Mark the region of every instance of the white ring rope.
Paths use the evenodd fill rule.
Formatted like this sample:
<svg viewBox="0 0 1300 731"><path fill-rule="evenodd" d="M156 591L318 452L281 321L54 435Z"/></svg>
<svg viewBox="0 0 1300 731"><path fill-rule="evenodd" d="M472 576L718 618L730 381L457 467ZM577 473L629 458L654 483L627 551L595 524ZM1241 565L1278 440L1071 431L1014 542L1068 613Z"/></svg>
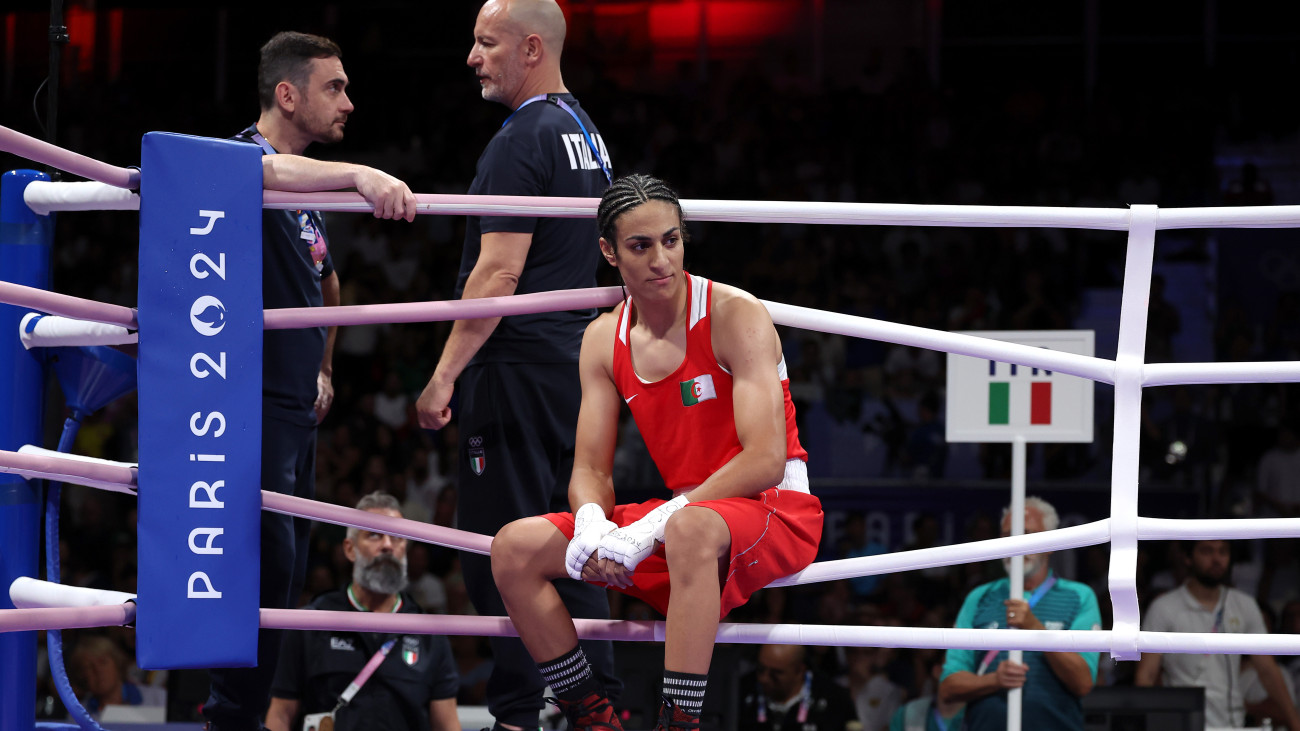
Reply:
<svg viewBox="0 0 1300 731"><path fill-rule="evenodd" d="M1022 631L999 629L727 623L719 626L717 642L745 644L781 644L985 650L991 649L1010 650L1080 652L1107 652L1114 640L1112 631L1062 630ZM385 632L483 636L518 636L508 618L482 616L389 614L381 615L337 611L261 609L263 628ZM1139 644L1144 651L1166 653L1300 654L1300 635L1141 632ZM574 619L579 638L663 642L666 635L665 622Z"/></svg>
<svg viewBox="0 0 1300 731"><path fill-rule="evenodd" d="M950 545L814 563L807 568L771 583L768 587L781 587L938 567L1000 559L1011 556L1070 549L1106 543L1110 539L1109 518L1087 524L1054 530ZM1300 519L1296 520L1296 530L1300 530Z"/></svg>
<svg viewBox="0 0 1300 731"><path fill-rule="evenodd" d="M984 206L685 199L681 201L686 217L700 221L904 226L1005 227L1050 227L1107 230L1129 230L1130 211L1120 208L1046 207L1029 206ZM523 197L417 194L418 213L448 215L507 215L537 217L594 217L597 199L555 199ZM1288 228L1300 226L1300 206L1160 208L1156 230L1202 228ZM25 198L34 211L44 214L57 211L139 210L139 195L126 196L107 185L40 181L29 184ZM264 207L272 209L311 209L330 212L371 212L374 208L355 193L300 193L265 191ZM85 186L74 190L61 190L61 186Z"/></svg>

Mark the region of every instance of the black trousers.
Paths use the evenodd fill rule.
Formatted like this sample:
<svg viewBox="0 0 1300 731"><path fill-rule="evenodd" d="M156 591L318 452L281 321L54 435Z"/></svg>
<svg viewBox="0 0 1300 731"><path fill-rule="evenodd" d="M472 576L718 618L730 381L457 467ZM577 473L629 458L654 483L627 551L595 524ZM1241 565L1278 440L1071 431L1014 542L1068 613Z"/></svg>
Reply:
<svg viewBox="0 0 1300 731"><path fill-rule="evenodd" d="M514 519L570 509L566 493L573 464L576 425L581 392L577 364L535 364L489 363L467 367L458 381L460 430L458 528L491 536ZM521 641L516 638L493 638L494 668L487 686L489 710L498 722L529 728L537 728L545 683ZM505 609L492 576L489 556L461 553L462 571L469 596L479 615L506 615ZM575 618L608 619L609 610L604 588L566 578L554 582L567 608ZM613 650L610 641L580 643L612 699L617 697L623 686L613 675Z"/></svg>
<svg viewBox="0 0 1300 731"><path fill-rule="evenodd" d="M263 630L258 633L258 666L251 668L212 669L210 697L203 707L203 715L221 730L247 731L261 728L261 719L269 703L269 694L280 651L283 630ZM295 608L305 579L311 521L263 510L261 516L260 606L264 608ZM316 427L280 420L269 414L264 404L262 427L261 489L314 500L316 446Z"/></svg>

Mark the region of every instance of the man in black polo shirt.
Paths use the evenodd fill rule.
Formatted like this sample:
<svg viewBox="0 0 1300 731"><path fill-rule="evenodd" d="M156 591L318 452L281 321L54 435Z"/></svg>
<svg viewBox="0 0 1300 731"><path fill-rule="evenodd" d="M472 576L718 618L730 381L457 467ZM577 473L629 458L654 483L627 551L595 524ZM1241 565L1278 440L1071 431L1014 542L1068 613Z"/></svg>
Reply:
<svg viewBox="0 0 1300 731"><path fill-rule="evenodd" d="M369 661L392 641L377 669L333 716L335 731L460 731L456 702L459 679L448 641L443 636L382 634L365 632L299 631L286 633L266 721L268 731L293 731L300 712L311 725L321 728L319 714L331 713ZM415 600L403 590L407 587L406 539L349 527L343 546L348 559L353 562L352 582L345 588L320 595L308 609L386 613L423 613ZM377 492L363 496L356 508L397 518L402 517L397 499L387 493Z"/></svg>
<svg viewBox="0 0 1300 731"><path fill-rule="evenodd" d="M234 138L263 148L263 182L265 188L301 192L354 187L374 206L376 217L414 219L415 198L403 183L377 170L357 165L312 160L301 155L310 144L339 142L352 109L338 46L326 38L299 33L278 33L261 50L258 79L261 113L257 122ZM332 399L332 351L334 327L266 331L263 348L261 489L308 498L314 497L316 426L329 410ZM336 306L339 302L339 281L330 256L324 223L316 211L265 210L263 214L263 297L265 308ZM226 731L252 731L259 728L280 646L279 630L264 630L259 633L258 667L211 670L211 694L203 709L211 728ZM290 608L296 605L305 575L309 520L264 511L261 516L260 601L263 608Z"/></svg>
<svg viewBox="0 0 1300 731"><path fill-rule="evenodd" d="M583 331L595 312L584 310L457 322L417 406L421 426L438 429L450 422L453 387L459 378L460 432L458 528L492 536L505 524L522 517L569 510L566 492L571 469L580 392L577 364ZM480 156L470 194L599 197L610 182L611 161L599 131L563 83L559 61L567 26L555 0L489 0L479 12L468 62L479 79L483 97L514 110ZM457 292L463 299L593 287L599 257L595 224L589 219L498 217L469 217ZM543 682L531 657L517 639L494 639L495 670L488 684L489 708L501 729L537 728ZM480 615L505 615L487 556L461 556L466 586ZM608 604L601 588L561 579L560 593L574 617L607 618ZM607 643L582 643L613 697L620 687L612 674L612 647Z"/></svg>

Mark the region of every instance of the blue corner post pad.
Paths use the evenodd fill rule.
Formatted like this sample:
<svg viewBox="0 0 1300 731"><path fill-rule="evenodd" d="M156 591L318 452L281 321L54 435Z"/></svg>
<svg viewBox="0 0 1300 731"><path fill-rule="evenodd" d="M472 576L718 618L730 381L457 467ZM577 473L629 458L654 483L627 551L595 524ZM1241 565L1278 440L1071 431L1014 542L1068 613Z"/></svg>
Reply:
<svg viewBox="0 0 1300 731"><path fill-rule="evenodd" d="M263 331L261 275L262 153L259 147L229 141L156 132L144 135L141 162L140 256L138 305L139 481L137 659L147 669L255 666L259 617L261 376Z"/></svg>
<svg viewBox="0 0 1300 731"><path fill-rule="evenodd" d="M27 309L0 304L0 449L13 451L24 444L41 444L45 371L41 356L25 351L17 337L20 320ZM49 290L53 218L36 214L23 202L23 193L30 182L50 179L43 173L33 170L13 170L0 175L0 280ZM41 483L12 474L0 474L0 609L12 607L7 588L18 576L38 576ZM0 634L0 729L31 729L35 715L35 664L37 656L36 632Z"/></svg>

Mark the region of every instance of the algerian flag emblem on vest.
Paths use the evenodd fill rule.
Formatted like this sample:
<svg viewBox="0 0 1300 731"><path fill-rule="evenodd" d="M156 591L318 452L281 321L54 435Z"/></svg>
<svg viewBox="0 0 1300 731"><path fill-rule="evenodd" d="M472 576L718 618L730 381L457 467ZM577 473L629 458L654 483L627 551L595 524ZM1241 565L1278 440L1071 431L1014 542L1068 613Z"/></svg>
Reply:
<svg viewBox="0 0 1300 731"><path fill-rule="evenodd" d="M691 406L704 401L717 398L714 382L711 374L705 374L680 383L682 402L684 406Z"/></svg>

